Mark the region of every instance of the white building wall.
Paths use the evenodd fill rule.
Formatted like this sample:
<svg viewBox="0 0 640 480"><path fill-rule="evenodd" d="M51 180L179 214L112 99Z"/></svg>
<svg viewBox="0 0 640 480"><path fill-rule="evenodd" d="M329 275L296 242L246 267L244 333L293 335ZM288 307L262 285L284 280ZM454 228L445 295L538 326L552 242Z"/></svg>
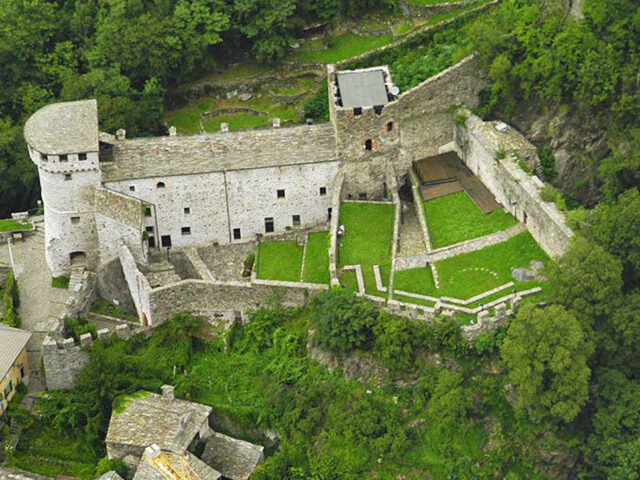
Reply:
<svg viewBox="0 0 640 480"><path fill-rule="evenodd" d="M265 218L274 218L274 234L283 233L287 228L293 226L292 215L300 215L301 228L310 227L326 222L328 217L328 209L331 208L332 187L339 168L338 162L295 165L251 170L243 170L226 172L228 193L230 226L231 230L240 228L243 241L254 240L256 234L265 234ZM285 189L285 198L277 198L278 189ZM326 194L320 195L320 187L326 188Z"/></svg>
<svg viewBox="0 0 640 480"><path fill-rule="evenodd" d="M105 187L151 204L152 216L144 218L145 227L152 227L156 246L161 245L161 236L170 234L172 247L186 247L215 243L224 244L254 240L256 234L265 234L265 217L274 218L275 234L280 233L293 226L293 215L300 215L301 228L314 226L326 222L331 202L331 189L338 171L338 162L329 162L278 167L178 176L145 178L106 183ZM241 232L241 239L233 240L233 231L237 227ZM285 189L285 198L280 200L277 196L277 189ZM182 227L189 227L191 232L188 236L182 233ZM326 188L326 194L320 195L320 187ZM164 183L164 188L158 188L158 182ZM102 228L106 233L109 228Z"/></svg>
<svg viewBox="0 0 640 480"><path fill-rule="evenodd" d="M156 245L160 245L162 235L171 235L172 247L185 247L217 242L221 244L228 243L229 239L224 181L224 173L218 172L205 174L135 179L104 184L108 188L151 204L152 216L144 218L145 227L151 227L154 231L148 233L155 238ZM191 235L182 235L182 227L190 227ZM165 184L164 188L158 188L159 181ZM185 213L185 208L189 208L189 213Z"/></svg>

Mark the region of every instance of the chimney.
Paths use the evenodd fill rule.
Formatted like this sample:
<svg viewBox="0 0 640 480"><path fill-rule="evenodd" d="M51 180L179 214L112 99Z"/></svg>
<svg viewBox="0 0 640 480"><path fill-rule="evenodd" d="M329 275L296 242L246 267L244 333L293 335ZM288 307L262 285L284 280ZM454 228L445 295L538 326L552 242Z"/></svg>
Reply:
<svg viewBox="0 0 640 480"><path fill-rule="evenodd" d="M124 140L126 137L126 130L124 129L118 129L116 132L116 136L117 140Z"/></svg>
<svg viewBox="0 0 640 480"><path fill-rule="evenodd" d="M174 126L170 126L168 130L169 134L169 136L174 137L177 135L177 128Z"/></svg>
<svg viewBox="0 0 640 480"><path fill-rule="evenodd" d="M279 128L281 126L281 122L280 118L273 118L272 123L273 128Z"/></svg>
<svg viewBox="0 0 640 480"><path fill-rule="evenodd" d="M229 124L224 122L220 124L220 127L222 132L229 132Z"/></svg>
<svg viewBox="0 0 640 480"><path fill-rule="evenodd" d="M164 398L173 400L175 398L174 391L174 386L168 385L163 385L161 388L162 393L162 397Z"/></svg>

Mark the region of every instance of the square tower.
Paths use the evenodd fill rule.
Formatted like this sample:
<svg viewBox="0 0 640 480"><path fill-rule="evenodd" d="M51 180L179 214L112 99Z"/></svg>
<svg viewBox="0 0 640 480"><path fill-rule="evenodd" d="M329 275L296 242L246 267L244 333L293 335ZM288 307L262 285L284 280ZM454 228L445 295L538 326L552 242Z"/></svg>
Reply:
<svg viewBox="0 0 640 480"><path fill-rule="evenodd" d="M336 71L335 66L329 65L328 70L329 104L331 120L335 130L339 157L345 168L344 194L347 198L376 200L385 197L387 181L385 175L387 162L394 162L399 157L400 128L391 112L386 107L394 101L399 92L398 88L393 84L388 67L383 66L354 70Z"/></svg>

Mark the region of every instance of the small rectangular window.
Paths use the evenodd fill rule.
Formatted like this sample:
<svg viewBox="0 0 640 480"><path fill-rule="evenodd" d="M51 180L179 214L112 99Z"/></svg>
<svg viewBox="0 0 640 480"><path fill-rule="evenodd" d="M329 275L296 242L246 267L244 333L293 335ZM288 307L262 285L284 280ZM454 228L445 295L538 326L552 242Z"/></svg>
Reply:
<svg viewBox="0 0 640 480"><path fill-rule="evenodd" d="M366 200L367 198L367 193L359 193L359 200Z"/></svg>
<svg viewBox="0 0 640 480"><path fill-rule="evenodd" d="M62 162L67 162L68 160L68 155L64 154L65 155L60 155L59 157L59 161Z"/></svg>
<svg viewBox="0 0 640 480"><path fill-rule="evenodd" d="M190 207L185 207L184 210L184 214L186 215L190 214Z"/></svg>
<svg viewBox="0 0 640 480"><path fill-rule="evenodd" d="M271 217L267 217L269 218L265 218L265 231L266 233L270 233L274 232L275 227L274 224L274 219Z"/></svg>
<svg viewBox="0 0 640 480"><path fill-rule="evenodd" d="M191 235L191 231L190 227L182 227L181 230L182 235L184 236Z"/></svg>
<svg viewBox="0 0 640 480"><path fill-rule="evenodd" d="M233 231L233 236L234 240L238 240L241 239L241 229L239 228L234 228Z"/></svg>
<svg viewBox="0 0 640 480"><path fill-rule="evenodd" d="M76 224L80 223L80 217L78 216L73 216L75 217L71 217L71 222L72 224Z"/></svg>
<svg viewBox="0 0 640 480"><path fill-rule="evenodd" d="M64 178L66 182L67 181L70 181L72 179L72 175L70 174L65 174Z"/></svg>
<svg viewBox="0 0 640 480"><path fill-rule="evenodd" d="M364 145L366 151L372 151L373 147L373 141L370 139L366 139Z"/></svg>
<svg viewBox="0 0 640 480"><path fill-rule="evenodd" d="M285 190L283 189L278 189L277 192L277 197L278 199L285 198Z"/></svg>
<svg viewBox="0 0 640 480"><path fill-rule="evenodd" d="M78 156L79 160L82 161L86 161L87 159L87 154L85 153L80 153Z"/></svg>
<svg viewBox="0 0 640 480"><path fill-rule="evenodd" d="M320 187L320 195L323 196L327 194L327 188L325 187Z"/></svg>
<svg viewBox="0 0 640 480"><path fill-rule="evenodd" d="M135 185L130 185L129 187L129 191L131 192L135 192L136 189Z"/></svg>
<svg viewBox="0 0 640 480"><path fill-rule="evenodd" d="M147 226L145 230L149 233L153 233L154 231L154 227L152 226Z"/></svg>
<svg viewBox="0 0 640 480"><path fill-rule="evenodd" d="M47 155L46 155L42 153L40 153L40 157L42 161L48 161L48 159Z"/></svg>
<svg viewBox="0 0 640 480"><path fill-rule="evenodd" d="M172 246L171 236L169 235L165 235L161 236L161 243L162 247L168 248Z"/></svg>
<svg viewBox="0 0 640 480"><path fill-rule="evenodd" d="M155 239L154 237L150 235L148 238L148 246L151 248L155 248Z"/></svg>
<svg viewBox="0 0 640 480"><path fill-rule="evenodd" d="M292 218L293 226L300 226L301 222L300 217L300 215L293 215Z"/></svg>
<svg viewBox="0 0 640 480"><path fill-rule="evenodd" d="M362 109L361 107L357 107L353 109L355 117L356 116L360 116L362 113Z"/></svg>
<svg viewBox="0 0 640 480"><path fill-rule="evenodd" d="M152 215L152 211L151 207L147 206L145 207L144 208L144 213L145 217L151 217Z"/></svg>

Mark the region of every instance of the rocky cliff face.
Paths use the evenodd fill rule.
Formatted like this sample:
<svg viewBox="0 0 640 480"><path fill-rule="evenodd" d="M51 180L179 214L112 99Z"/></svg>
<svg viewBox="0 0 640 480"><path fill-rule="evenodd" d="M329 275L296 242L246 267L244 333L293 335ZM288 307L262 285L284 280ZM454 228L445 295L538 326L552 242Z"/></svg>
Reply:
<svg viewBox="0 0 640 480"><path fill-rule="evenodd" d="M555 105L528 104L522 106L510 122L540 149L547 145L551 146L555 156L558 175L552 183L562 189L565 194L588 207L594 206L599 200L601 195L598 174L600 162L609 155L611 151L606 139L605 128L578 106L571 107Z"/></svg>

